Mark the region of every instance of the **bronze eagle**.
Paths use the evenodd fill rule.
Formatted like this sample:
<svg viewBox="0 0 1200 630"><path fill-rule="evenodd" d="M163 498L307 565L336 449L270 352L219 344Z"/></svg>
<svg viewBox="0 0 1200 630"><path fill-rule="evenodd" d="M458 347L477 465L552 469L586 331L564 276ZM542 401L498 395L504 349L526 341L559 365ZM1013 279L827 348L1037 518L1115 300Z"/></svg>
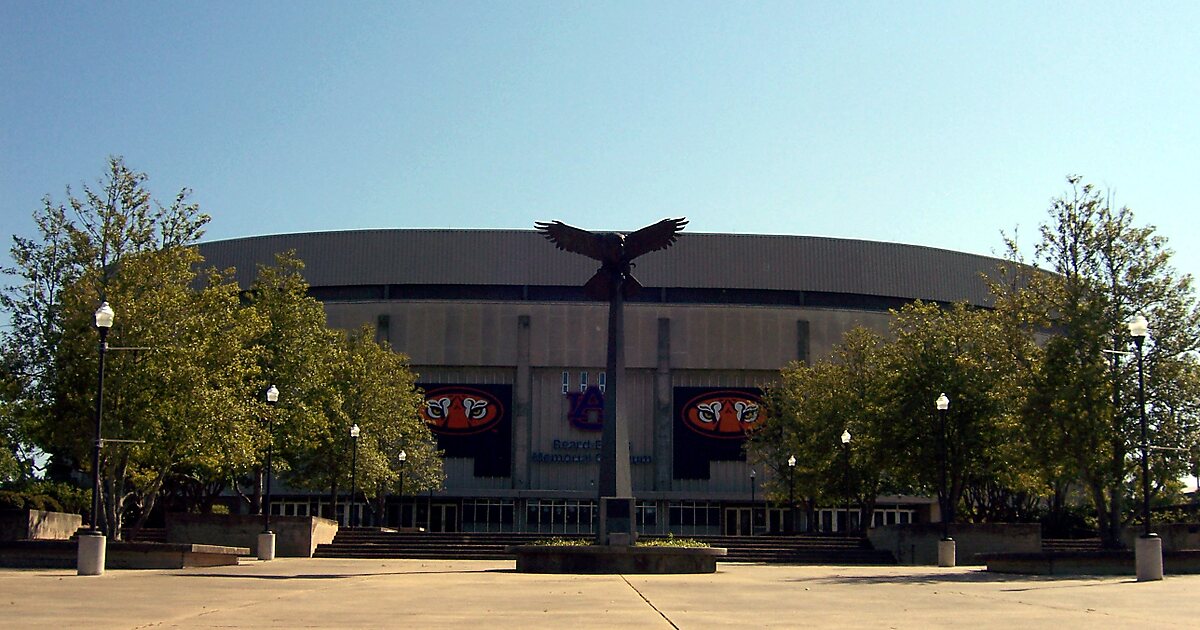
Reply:
<svg viewBox="0 0 1200 630"><path fill-rule="evenodd" d="M585 285L585 290L591 298L607 300L613 296L613 290L620 286L623 297L631 297L642 285L631 275L632 261L643 254L668 248L674 244L687 222L686 218L669 218L627 234L616 232L592 232L571 226L558 221L534 223L537 230L560 249L590 257L601 262L602 266Z"/></svg>

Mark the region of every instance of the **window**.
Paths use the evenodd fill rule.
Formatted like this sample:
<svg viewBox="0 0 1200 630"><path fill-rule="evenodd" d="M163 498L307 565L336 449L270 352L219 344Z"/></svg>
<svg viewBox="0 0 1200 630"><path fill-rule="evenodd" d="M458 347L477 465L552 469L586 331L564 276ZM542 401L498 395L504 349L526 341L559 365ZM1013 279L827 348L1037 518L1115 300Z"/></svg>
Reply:
<svg viewBox="0 0 1200 630"><path fill-rule="evenodd" d="M588 380L588 372L584 371L580 373L580 385L579 389L582 393L587 390Z"/></svg>
<svg viewBox="0 0 1200 630"><path fill-rule="evenodd" d="M598 376L598 387L600 392L603 393L606 391L606 372L600 372Z"/></svg>
<svg viewBox="0 0 1200 630"><path fill-rule="evenodd" d="M569 391L569 371L562 371L562 393L566 395Z"/></svg>

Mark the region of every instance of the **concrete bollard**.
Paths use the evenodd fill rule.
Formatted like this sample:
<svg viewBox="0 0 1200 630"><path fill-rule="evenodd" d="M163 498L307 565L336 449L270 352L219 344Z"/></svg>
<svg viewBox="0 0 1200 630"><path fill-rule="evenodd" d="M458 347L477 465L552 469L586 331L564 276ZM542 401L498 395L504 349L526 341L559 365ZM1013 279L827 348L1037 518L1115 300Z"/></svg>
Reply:
<svg viewBox="0 0 1200 630"><path fill-rule="evenodd" d="M100 533L82 532L77 536L78 543L77 554L77 575L85 576L103 575L106 562L106 537Z"/></svg>
<svg viewBox="0 0 1200 630"><path fill-rule="evenodd" d="M947 538L938 541L938 567L956 567L956 543L952 538Z"/></svg>
<svg viewBox="0 0 1200 630"><path fill-rule="evenodd" d="M1147 536L1141 536L1136 541L1135 549L1137 582L1163 580L1162 539L1154 534Z"/></svg>
<svg viewBox="0 0 1200 630"><path fill-rule="evenodd" d="M263 532L258 535L257 540L257 558L260 560L273 560L275 557L276 541L276 534L272 532Z"/></svg>

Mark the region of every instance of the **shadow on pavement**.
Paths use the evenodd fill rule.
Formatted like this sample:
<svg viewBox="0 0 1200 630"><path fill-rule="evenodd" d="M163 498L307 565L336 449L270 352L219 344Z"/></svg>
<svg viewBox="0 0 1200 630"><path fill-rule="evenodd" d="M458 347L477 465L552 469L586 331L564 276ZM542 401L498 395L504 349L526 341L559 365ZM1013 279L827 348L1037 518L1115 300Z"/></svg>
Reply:
<svg viewBox="0 0 1200 630"><path fill-rule="evenodd" d="M378 576L417 575L477 574L486 573L515 573L515 569L480 569L478 570L423 571L382 571L355 573L299 574L292 575L286 574L250 574L228 573L185 573L171 574L172 577L184 577L244 579L275 580L308 580L343 579Z"/></svg>
<svg viewBox="0 0 1200 630"><path fill-rule="evenodd" d="M1071 588L1119 583L1136 583L1134 579L1121 576L1053 575L1034 575L997 573L981 570L964 573L960 572L943 574L925 573L857 576L843 575L791 579L786 581L799 582L852 585L897 584L930 585L964 583L1022 583L1024 588L1002 589L1008 591L1018 591L1039 590L1049 588Z"/></svg>

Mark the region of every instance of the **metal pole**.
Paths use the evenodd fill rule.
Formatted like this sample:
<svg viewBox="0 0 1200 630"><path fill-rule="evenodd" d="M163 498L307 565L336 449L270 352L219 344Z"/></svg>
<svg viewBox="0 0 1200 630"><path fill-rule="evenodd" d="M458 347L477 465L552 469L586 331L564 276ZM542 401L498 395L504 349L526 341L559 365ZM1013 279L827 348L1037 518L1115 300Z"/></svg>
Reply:
<svg viewBox="0 0 1200 630"><path fill-rule="evenodd" d="M403 508L404 496L405 474L405 469L406 463L403 459L400 463L400 473L399 496L398 523L397 525L398 529L403 527Z"/></svg>
<svg viewBox="0 0 1200 630"><path fill-rule="evenodd" d="M947 481L947 460L946 419L947 409L939 409L940 431L940 457L941 461L940 470L940 494L942 514L941 516L942 526L942 540L950 539L948 531L950 512L949 507L950 501L948 496Z"/></svg>
<svg viewBox="0 0 1200 630"><path fill-rule="evenodd" d="M789 515L790 519L789 528L789 533L795 533L796 530L795 521L794 482L794 466L789 466Z"/></svg>
<svg viewBox="0 0 1200 630"><path fill-rule="evenodd" d="M101 451L103 443L102 436L102 416L105 356L108 345L106 340L109 328L98 327L99 339L98 386L95 407L94 445L92 463L93 468L92 493L92 506L90 532L94 534L99 533L98 525L100 513L100 467Z"/></svg>
<svg viewBox="0 0 1200 630"><path fill-rule="evenodd" d="M275 420L267 420L266 424L270 442L266 443L266 469L263 473L266 477L266 492L263 498L263 534L271 534L271 457L272 453L275 449Z"/></svg>
<svg viewBox="0 0 1200 630"><path fill-rule="evenodd" d="M268 419L268 439L269 439L264 473L265 477L265 492L263 506L264 526L263 533L271 533L270 521L272 468L273 442L274 441L273 424L274 413L270 413ZM275 406L273 402L268 401L268 405L272 407Z"/></svg>
<svg viewBox="0 0 1200 630"><path fill-rule="evenodd" d="M1143 345L1144 337L1135 335L1134 339L1137 350L1139 387L1138 394L1141 439L1143 502L1143 513L1144 535L1148 538L1151 534L1149 486L1148 432L1144 392L1145 388L1144 383Z"/></svg>
<svg viewBox="0 0 1200 630"><path fill-rule="evenodd" d="M750 509L751 507L750 516L751 514L750 523L750 536L754 535L756 498L755 500L756 488L756 478L752 470L751 481L751 502Z"/></svg>
<svg viewBox="0 0 1200 630"><path fill-rule="evenodd" d="M845 463L844 472L844 479L846 503L846 525L844 535L849 536L851 528L851 504L852 502L850 480L850 442L844 442Z"/></svg>
<svg viewBox="0 0 1200 630"><path fill-rule="evenodd" d="M349 503L350 513L348 521L351 527L357 527L357 521L355 508L356 494L356 471L357 459L358 437L353 435L352 477L352 486Z"/></svg>

